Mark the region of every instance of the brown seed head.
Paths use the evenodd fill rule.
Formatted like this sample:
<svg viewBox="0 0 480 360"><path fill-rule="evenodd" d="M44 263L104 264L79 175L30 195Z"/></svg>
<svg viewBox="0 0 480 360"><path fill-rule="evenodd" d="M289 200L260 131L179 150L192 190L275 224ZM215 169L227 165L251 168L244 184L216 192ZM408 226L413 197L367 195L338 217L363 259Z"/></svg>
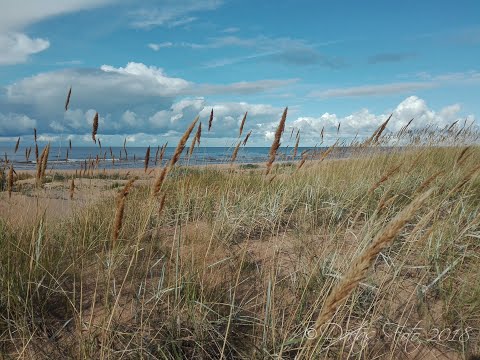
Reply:
<svg viewBox="0 0 480 360"><path fill-rule="evenodd" d="M65 104L65 111L69 110L68 109L69 104L72 90L72 87L70 87L68 92Z"/></svg>
<svg viewBox="0 0 480 360"><path fill-rule="evenodd" d="M210 114L210 116L208 126L208 131L210 131L212 125L213 119L213 107Z"/></svg>
<svg viewBox="0 0 480 360"><path fill-rule="evenodd" d="M18 150L20 142L20 137L19 137L16 143L14 152L15 154Z"/></svg>
<svg viewBox="0 0 480 360"><path fill-rule="evenodd" d="M245 113L241 123L239 130L239 136L241 136L243 131L244 125L247 117L248 111L246 112Z"/></svg>
<svg viewBox="0 0 480 360"><path fill-rule="evenodd" d="M70 187L70 199L73 200L75 188L74 178L72 176Z"/></svg>
<svg viewBox="0 0 480 360"><path fill-rule="evenodd" d="M251 130L249 133L248 132L243 142L243 146L245 146L252 132Z"/></svg>
<svg viewBox="0 0 480 360"><path fill-rule="evenodd" d="M93 120L92 127L92 139L96 144L96 136L98 129L98 112L96 112L96 113Z"/></svg>
<svg viewBox="0 0 480 360"><path fill-rule="evenodd" d="M235 161L239 150L240 144L241 146L242 141L240 140L234 150L232 154L231 160L231 164L233 164Z"/></svg>
<svg viewBox="0 0 480 360"><path fill-rule="evenodd" d="M275 137L269 152L269 159L267 163L266 170L266 175L268 175L271 170L272 165L275 159L277 151L280 146L280 141L282 134L284 130L288 108L289 107L286 107L283 113L282 117L275 133Z"/></svg>
<svg viewBox="0 0 480 360"><path fill-rule="evenodd" d="M309 345L313 345L313 343L320 334L321 336L320 328L330 320L335 314L338 308L348 297L356 287L365 277L371 265L383 249L390 245L395 237L407 222L420 207L430 196L434 189L431 189L426 192L418 196L402 211L381 230L370 243L370 245L358 256L352 262L342 279L334 288L327 298L317 319L315 324L316 336L308 341Z"/></svg>
<svg viewBox="0 0 480 360"><path fill-rule="evenodd" d="M149 146L146 151L144 162L144 172L146 173L148 169L149 162L150 156L150 146Z"/></svg>

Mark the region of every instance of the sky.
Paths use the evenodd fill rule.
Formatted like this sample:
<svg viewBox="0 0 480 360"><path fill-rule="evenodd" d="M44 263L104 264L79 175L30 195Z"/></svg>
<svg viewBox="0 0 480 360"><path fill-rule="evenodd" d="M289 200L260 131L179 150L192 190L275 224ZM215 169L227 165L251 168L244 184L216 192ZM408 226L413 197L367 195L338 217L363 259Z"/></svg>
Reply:
<svg viewBox="0 0 480 360"><path fill-rule="evenodd" d="M398 130L414 117L413 126L420 127L430 124L443 126L457 120L478 121L480 114L480 2L476 0L448 1L444 0L402 1L366 0L362 1L282 0L42 0L0 0L0 145L14 143L19 136L27 143L33 140L33 128L37 129L39 140L57 143L70 139L78 146L92 146L91 129L95 113L99 112L100 122L98 136L105 145L121 146L126 136L131 146L155 146L168 141L172 147L197 114L205 125L213 108L215 114L212 130L202 132L202 146L230 146L238 141L238 129L244 114L248 111L245 132L252 130L250 146L269 146L284 108L288 106L286 136L292 129L300 130L302 146L313 146L320 142L320 131L325 128L325 146L334 142L338 136L345 139L367 136L392 113L388 131ZM71 85L72 93L69 110L64 109L66 95Z"/></svg>

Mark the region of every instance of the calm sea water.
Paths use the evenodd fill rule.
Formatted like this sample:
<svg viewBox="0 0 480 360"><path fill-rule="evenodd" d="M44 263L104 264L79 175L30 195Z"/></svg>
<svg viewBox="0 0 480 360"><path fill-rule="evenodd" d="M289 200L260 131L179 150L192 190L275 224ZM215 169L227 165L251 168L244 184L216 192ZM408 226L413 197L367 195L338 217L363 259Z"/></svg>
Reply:
<svg viewBox="0 0 480 360"><path fill-rule="evenodd" d="M146 147L127 147L127 158L125 158L125 153L122 147L112 147L112 151L115 159L115 164L112 163L112 159L109 146L101 149L97 147L74 147L69 151L68 160L66 158L66 152L68 147L55 147L51 146L49 157L49 167L60 170L73 169L80 169L80 163L90 159L95 160L97 155L101 159L100 168L112 169L113 168L143 168L145 159ZM228 147L202 147L196 148L190 160L186 155L188 148L185 149L179 162L184 165L199 165L229 163L234 148ZM14 167L19 170L26 170L35 169L35 151L33 146L28 162L26 159L25 147L20 147L16 153L14 153L14 146L4 147L0 147L1 162L5 160L5 156L14 163ZM238 163L258 163L267 161L269 151L269 147L240 147L236 161ZM279 160L285 160L287 154L291 160L292 148L280 148L277 158ZM168 162L175 151L175 147L168 147L165 152L163 163ZM158 148L151 148L150 162L150 166L154 166L155 154ZM297 158L300 158L300 154L306 150L312 150L315 148L299 147ZM345 150L345 154L336 154L335 157L346 156L347 150ZM41 153L44 145L38 147ZM316 148L317 151L326 148ZM118 161L121 153L122 160Z"/></svg>

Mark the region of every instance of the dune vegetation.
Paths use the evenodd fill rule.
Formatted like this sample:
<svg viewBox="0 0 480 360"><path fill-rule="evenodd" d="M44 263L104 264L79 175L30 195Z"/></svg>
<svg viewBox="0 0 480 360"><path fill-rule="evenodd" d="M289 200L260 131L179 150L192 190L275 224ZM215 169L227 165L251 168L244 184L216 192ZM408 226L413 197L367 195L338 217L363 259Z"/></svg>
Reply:
<svg viewBox="0 0 480 360"><path fill-rule="evenodd" d="M145 168L130 172L102 172L100 159L75 174L48 169L49 146L37 151L37 172L18 173L9 162L2 162L0 202L0 357L35 359L405 359L476 359L480 351L480 149L476 144L480 133L468 124L455 123L443 128L404 128L394 133L388 130L388 119L369 137L346 144L339 139L332 147L297 155L297 146L289 151L280 146L288 110L282 116L266 163L259 166L237 166L235 159L245 135L232 148L232 162L223 167L209 166L189 167L176 163L181 156L190 156L185 146L199 144L202 136L198 118L191 123L168 162L157 161L162 151L144 156ZM349 157L338 159L334 153L348 146ZM97 143L98 120L93 122L92 139ZM60 202L57 208L44 205L50 197ZM289 162L279 162L281 151Z"/></svg>

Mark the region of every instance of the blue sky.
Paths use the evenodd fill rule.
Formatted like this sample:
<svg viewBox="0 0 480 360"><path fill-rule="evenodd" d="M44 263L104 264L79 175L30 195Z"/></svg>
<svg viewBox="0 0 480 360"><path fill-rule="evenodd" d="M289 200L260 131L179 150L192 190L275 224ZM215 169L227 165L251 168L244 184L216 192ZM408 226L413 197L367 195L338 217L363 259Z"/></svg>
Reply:
<svg viewBox="0 0 480 360"><path fill-rule="evenodd" d="M131 0L1 0L0 21L0 142L7 143L20 136L30 142L33 127L37 128L42 140L56 142L69 138L78 144L91 145L90 128L95 111L100 113L99 136L104 144L121 145L125 136L139 146L174 143L190 121L198 114L205 123L212 107L216 116L211 133L204 132L206 146L227 146L235 142L242 115L248 110L246 129L252 130L251 145L268 146L283 108L289 106L287 129L301 129L303 146L318 144L321 129L325 126L327 143L335 140L338 123L342 123L340 137L349 138L367 135L392 112L391 130L397 130L413 117L417 127L432 123L442 126L458 119L476 120L480 113L480 103L477 98L480 88L480 3L476 1L335 1L292 0L270 1L228 0L135 1ZM64 113L63 106L69 86L73 88L70 109Z"/></svg>

